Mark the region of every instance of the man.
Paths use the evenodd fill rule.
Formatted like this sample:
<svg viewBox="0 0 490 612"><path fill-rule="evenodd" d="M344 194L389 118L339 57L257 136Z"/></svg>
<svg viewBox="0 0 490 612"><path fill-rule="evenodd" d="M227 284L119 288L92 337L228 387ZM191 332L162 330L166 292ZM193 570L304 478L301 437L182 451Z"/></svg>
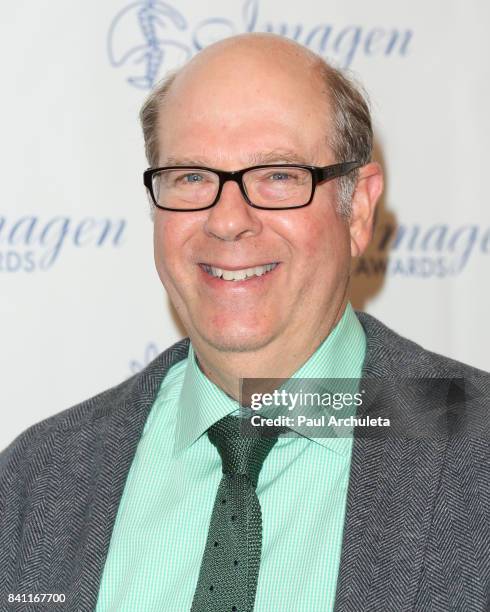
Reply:
<svg viewBox="0 0 490 612"><path fill-rule="evenodd" d="M3 610L17 593L62 593L64 610L216 610L347 611L376 610L487 611L490 591L489 448L485 435L475 436L473 413L442 413L442 437L320 437L275 435L270 442L247 442L230 463L246 462L247 468L227 468L228 455L245 435L228 434L236 420L241 379L304 378L478 380L474 406L486 409L480 390L488 390L488 375L427 351L394 333L370 316L352 312L347 296L351 258L363 253L371 237L375 207L383 186L381 167L371 161L372 135L368 107L354 86L315 55L292 42L272 35L243 35L209 46L149 97L141 114L150 169L144 176L154 207L155 261L158 273L191 339L175 344L135 377L29 429L2 453L0 467L0 578ZM410 411L433 405L436 391L414 387ZM447 403L460 409L466 387L456 385ZM382 413L397 398L380 395L374 408ZM38 609L25 598L17 609Z"/></svg>

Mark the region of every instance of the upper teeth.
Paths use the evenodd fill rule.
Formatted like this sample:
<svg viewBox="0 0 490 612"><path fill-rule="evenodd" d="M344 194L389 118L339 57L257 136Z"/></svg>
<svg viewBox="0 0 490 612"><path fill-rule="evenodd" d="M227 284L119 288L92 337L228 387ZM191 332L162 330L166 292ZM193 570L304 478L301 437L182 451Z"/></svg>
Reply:
<svg viewBox="0 0 490 612"><path fill-rule="evenodd" d="M223 280L234 281L244 280L247 278L254 276L260 276L274 269L277 265L277 263L264 264L266 265L259 266L238 270L226 270L219 268L206 265L203 265L204 270L213 276L225 279Z"/></svg>

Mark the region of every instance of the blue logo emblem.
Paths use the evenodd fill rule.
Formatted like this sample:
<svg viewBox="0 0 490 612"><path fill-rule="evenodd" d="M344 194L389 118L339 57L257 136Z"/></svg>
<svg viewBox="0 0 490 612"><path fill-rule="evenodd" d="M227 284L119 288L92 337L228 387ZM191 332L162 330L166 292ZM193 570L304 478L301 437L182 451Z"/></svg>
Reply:
<svg viewBox="0 0 490 612"><path fill-rule="evenodd" d="M158 79L161 67L177 65L186 61L191 57L191 49L179 39L179 33L188 29L188 23L182 14L176 9L165 2L157 0L143 0L138 2L133 2L118 13L111 24L108 37L108 53L111 64L116 68L128 64L134 67L133 71L127 79L130 84L141 89L150 89ZM128 42L134 37L135 41L128 49Z"/></svg>
<svg viewBox="0 0 490 612"><path fill-rule="evenodd" d="M158 349L157 345L153 342L149 342L145 348L143 358L141 362L134 359L131 360L129 365L130 371L130 376L138 373L143 370L146 366L158 356L160 351Z"/></svg>

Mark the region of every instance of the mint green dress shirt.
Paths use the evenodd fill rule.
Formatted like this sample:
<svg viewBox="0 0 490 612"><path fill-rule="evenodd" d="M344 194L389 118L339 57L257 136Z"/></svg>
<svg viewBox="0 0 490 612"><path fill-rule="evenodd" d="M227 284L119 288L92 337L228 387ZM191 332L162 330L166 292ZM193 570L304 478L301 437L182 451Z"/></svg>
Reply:
<svg viewBox="0 0 490 612"><path fill-rule="evenodd" d="M209 441L205 431L216 421L237 410L238 404L211 382L200 370L191 345L187 358L173 366L164 379L147 420L130 469L118 510L100 587L96 612L186 612L190 610L197 581L216 493L221 477L221 460L215 447ZM280 438L265 461L261 471L257 489L262 511L262 552L254 612L327 612L333 610L339 567L353 437L312 438L298 436ZM366 341L363 329L349 304L340 321L312 356L295 374L294 378L360 378L365 355Z"/></svg>

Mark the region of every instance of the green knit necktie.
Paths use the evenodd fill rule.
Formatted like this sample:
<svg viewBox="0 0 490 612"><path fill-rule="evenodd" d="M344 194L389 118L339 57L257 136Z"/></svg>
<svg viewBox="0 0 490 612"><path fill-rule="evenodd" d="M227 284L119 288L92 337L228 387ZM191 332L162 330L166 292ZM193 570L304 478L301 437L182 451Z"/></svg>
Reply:
<svg viewBox="0 0 490 612"><path fill-rule="evenodd" d="M253 612L260 562L262 538L261 508L255 490L262 465L282 430L269 431L267 437L251 437L240 434L240 418L228 415L213 425L208 431L208 437L216 447L221 457L223 475L218 488L210 523L207 540L191 611L196 612Z"/></svg>

